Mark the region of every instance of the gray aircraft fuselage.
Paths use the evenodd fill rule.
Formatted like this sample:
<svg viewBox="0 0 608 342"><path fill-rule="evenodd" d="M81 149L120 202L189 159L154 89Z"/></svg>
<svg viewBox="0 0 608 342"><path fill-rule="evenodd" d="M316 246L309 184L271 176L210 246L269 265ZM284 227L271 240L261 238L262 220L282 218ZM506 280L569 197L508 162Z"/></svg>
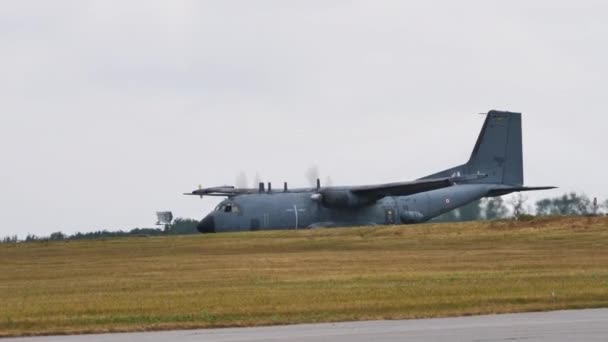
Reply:
<svg viewBox="0 0 608 342"><path fill-rule="evenodd" d="M247 189L236 189L232 187L223 187L195 190L190 195L224 195L228 197L200 222L197 228L201 233L247 231L281 229L298 229L322 227L406 224L424 222L449 211L485 197L501 196L512 192L549 189L553 187L523 187L523 165L521 135L521 113L489 111L470 158L467 163L436 173L413 182L396 183L356 187L333 187L287 190L264 190L262 184L258 191Z"/></svg>
<svg viewBox="0 0 608 342"><path fill-rule="evenodd" d="M309 199L314 192L290 193L275 192L267 193L242 195L222 201L211 214L201 221L199 228L200 232L229 232L255 230L290 229L298 229L319 227L381 225L423 222L486 196L491 187L486 184L465 184L406 196L385 197L372 205L357 208L329 209ZM229 212L225 212L227 205L231 207Z"/></svg>

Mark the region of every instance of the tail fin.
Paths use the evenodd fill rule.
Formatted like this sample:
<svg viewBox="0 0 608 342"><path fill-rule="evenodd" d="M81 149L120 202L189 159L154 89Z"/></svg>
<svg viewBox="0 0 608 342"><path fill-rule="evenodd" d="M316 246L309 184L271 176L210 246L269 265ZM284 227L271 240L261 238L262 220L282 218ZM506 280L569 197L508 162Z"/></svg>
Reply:
<svg viewBox="0 0 608 342"><path fill-rule="evenodd" d="M490 183L494 184L523 185L522 131L521 122L521 113L491 110L487 115L484 123L468 163L422 178L448 177L457 174L475 174L479 173L486 174L485 178L475 181L475 183Z"/></svg>
<svg viewBox="0 0 608 342"><path fill-rule="evenodd" d="M523 185L522 131L521 120L521 113L515 113L491 110L488 114L469 160L465 165L465 169L467 174L480 172L489 175L481 182L515 185Z"/></svg>

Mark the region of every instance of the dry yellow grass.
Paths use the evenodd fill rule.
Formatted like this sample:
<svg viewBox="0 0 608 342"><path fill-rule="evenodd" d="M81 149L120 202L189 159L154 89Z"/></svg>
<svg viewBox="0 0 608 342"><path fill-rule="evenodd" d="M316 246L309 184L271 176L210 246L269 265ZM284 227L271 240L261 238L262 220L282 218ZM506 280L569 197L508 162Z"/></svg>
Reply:
<svg viewBox="0 0 608 342"><path fill-rule="evenodd" d="M122 331L225 326L242 326L307 322L428 317L608 306L608 218L546 218L525 222L503 221L480 223L441 224L389 227L266 232L62 242L0 245L0 336Z"/></svg>

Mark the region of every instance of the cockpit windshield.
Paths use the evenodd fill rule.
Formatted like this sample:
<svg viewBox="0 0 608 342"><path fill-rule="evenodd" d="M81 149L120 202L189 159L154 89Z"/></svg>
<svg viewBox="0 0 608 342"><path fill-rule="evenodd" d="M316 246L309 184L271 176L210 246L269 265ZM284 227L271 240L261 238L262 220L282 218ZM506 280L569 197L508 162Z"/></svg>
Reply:
<svg viewBox="0 0 608 342"><path fill-rule="evenodd" d="M240 207L233 202L231 201L225 201L221 203L215 208L215 211L230 213L240 213Z"/></svg>

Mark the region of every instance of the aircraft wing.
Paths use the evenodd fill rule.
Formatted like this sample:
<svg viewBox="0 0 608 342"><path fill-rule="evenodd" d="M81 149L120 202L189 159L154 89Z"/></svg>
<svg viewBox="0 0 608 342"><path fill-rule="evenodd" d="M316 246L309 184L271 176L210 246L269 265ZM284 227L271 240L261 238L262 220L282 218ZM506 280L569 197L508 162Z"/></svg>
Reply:
<svg viewBox="0 0 608 342"><path fill-rule="evenodd" d="M365 198L367 202L372 202L387 196L405 196L417 193L448 187L460 182L464 182L486 177L485 173L476 175L449 177L430 179L425 179L407 182L402 182L374 185L327 188L304 188L281 191L290 193L313 192L318 192L322 194L341 192L348 192L361 198ZM219 187L200 188L184 195L229 197L247 194L253 194L264 190L245 188L236 188L233 186L217 186Z"/></svg>
<svg viewBox="0 0 608 342"><path fill-rule="evenodd" d="M356 186L349 189L354 195L364 197L370 200L377 200L387 196L405 196L428 191L434 190L451 186L458 182L463 182L473 179L469 176L467 177L453 177L430 179L421 180L406 182L391 183L385 184L365 186ZM485 175L473 176L476 177L485 177Z"/></svg>
<svg viewBox="0 0 608 342"><path fill-rule="evenodd" d="M244 189L236 188L233 186L218 186L220 187L200 188L189 193L184 193L184 195L207 196L219 196L223 197L228 196L233 196L245 194L253 193L257 191L256 189Z"/></svg>

